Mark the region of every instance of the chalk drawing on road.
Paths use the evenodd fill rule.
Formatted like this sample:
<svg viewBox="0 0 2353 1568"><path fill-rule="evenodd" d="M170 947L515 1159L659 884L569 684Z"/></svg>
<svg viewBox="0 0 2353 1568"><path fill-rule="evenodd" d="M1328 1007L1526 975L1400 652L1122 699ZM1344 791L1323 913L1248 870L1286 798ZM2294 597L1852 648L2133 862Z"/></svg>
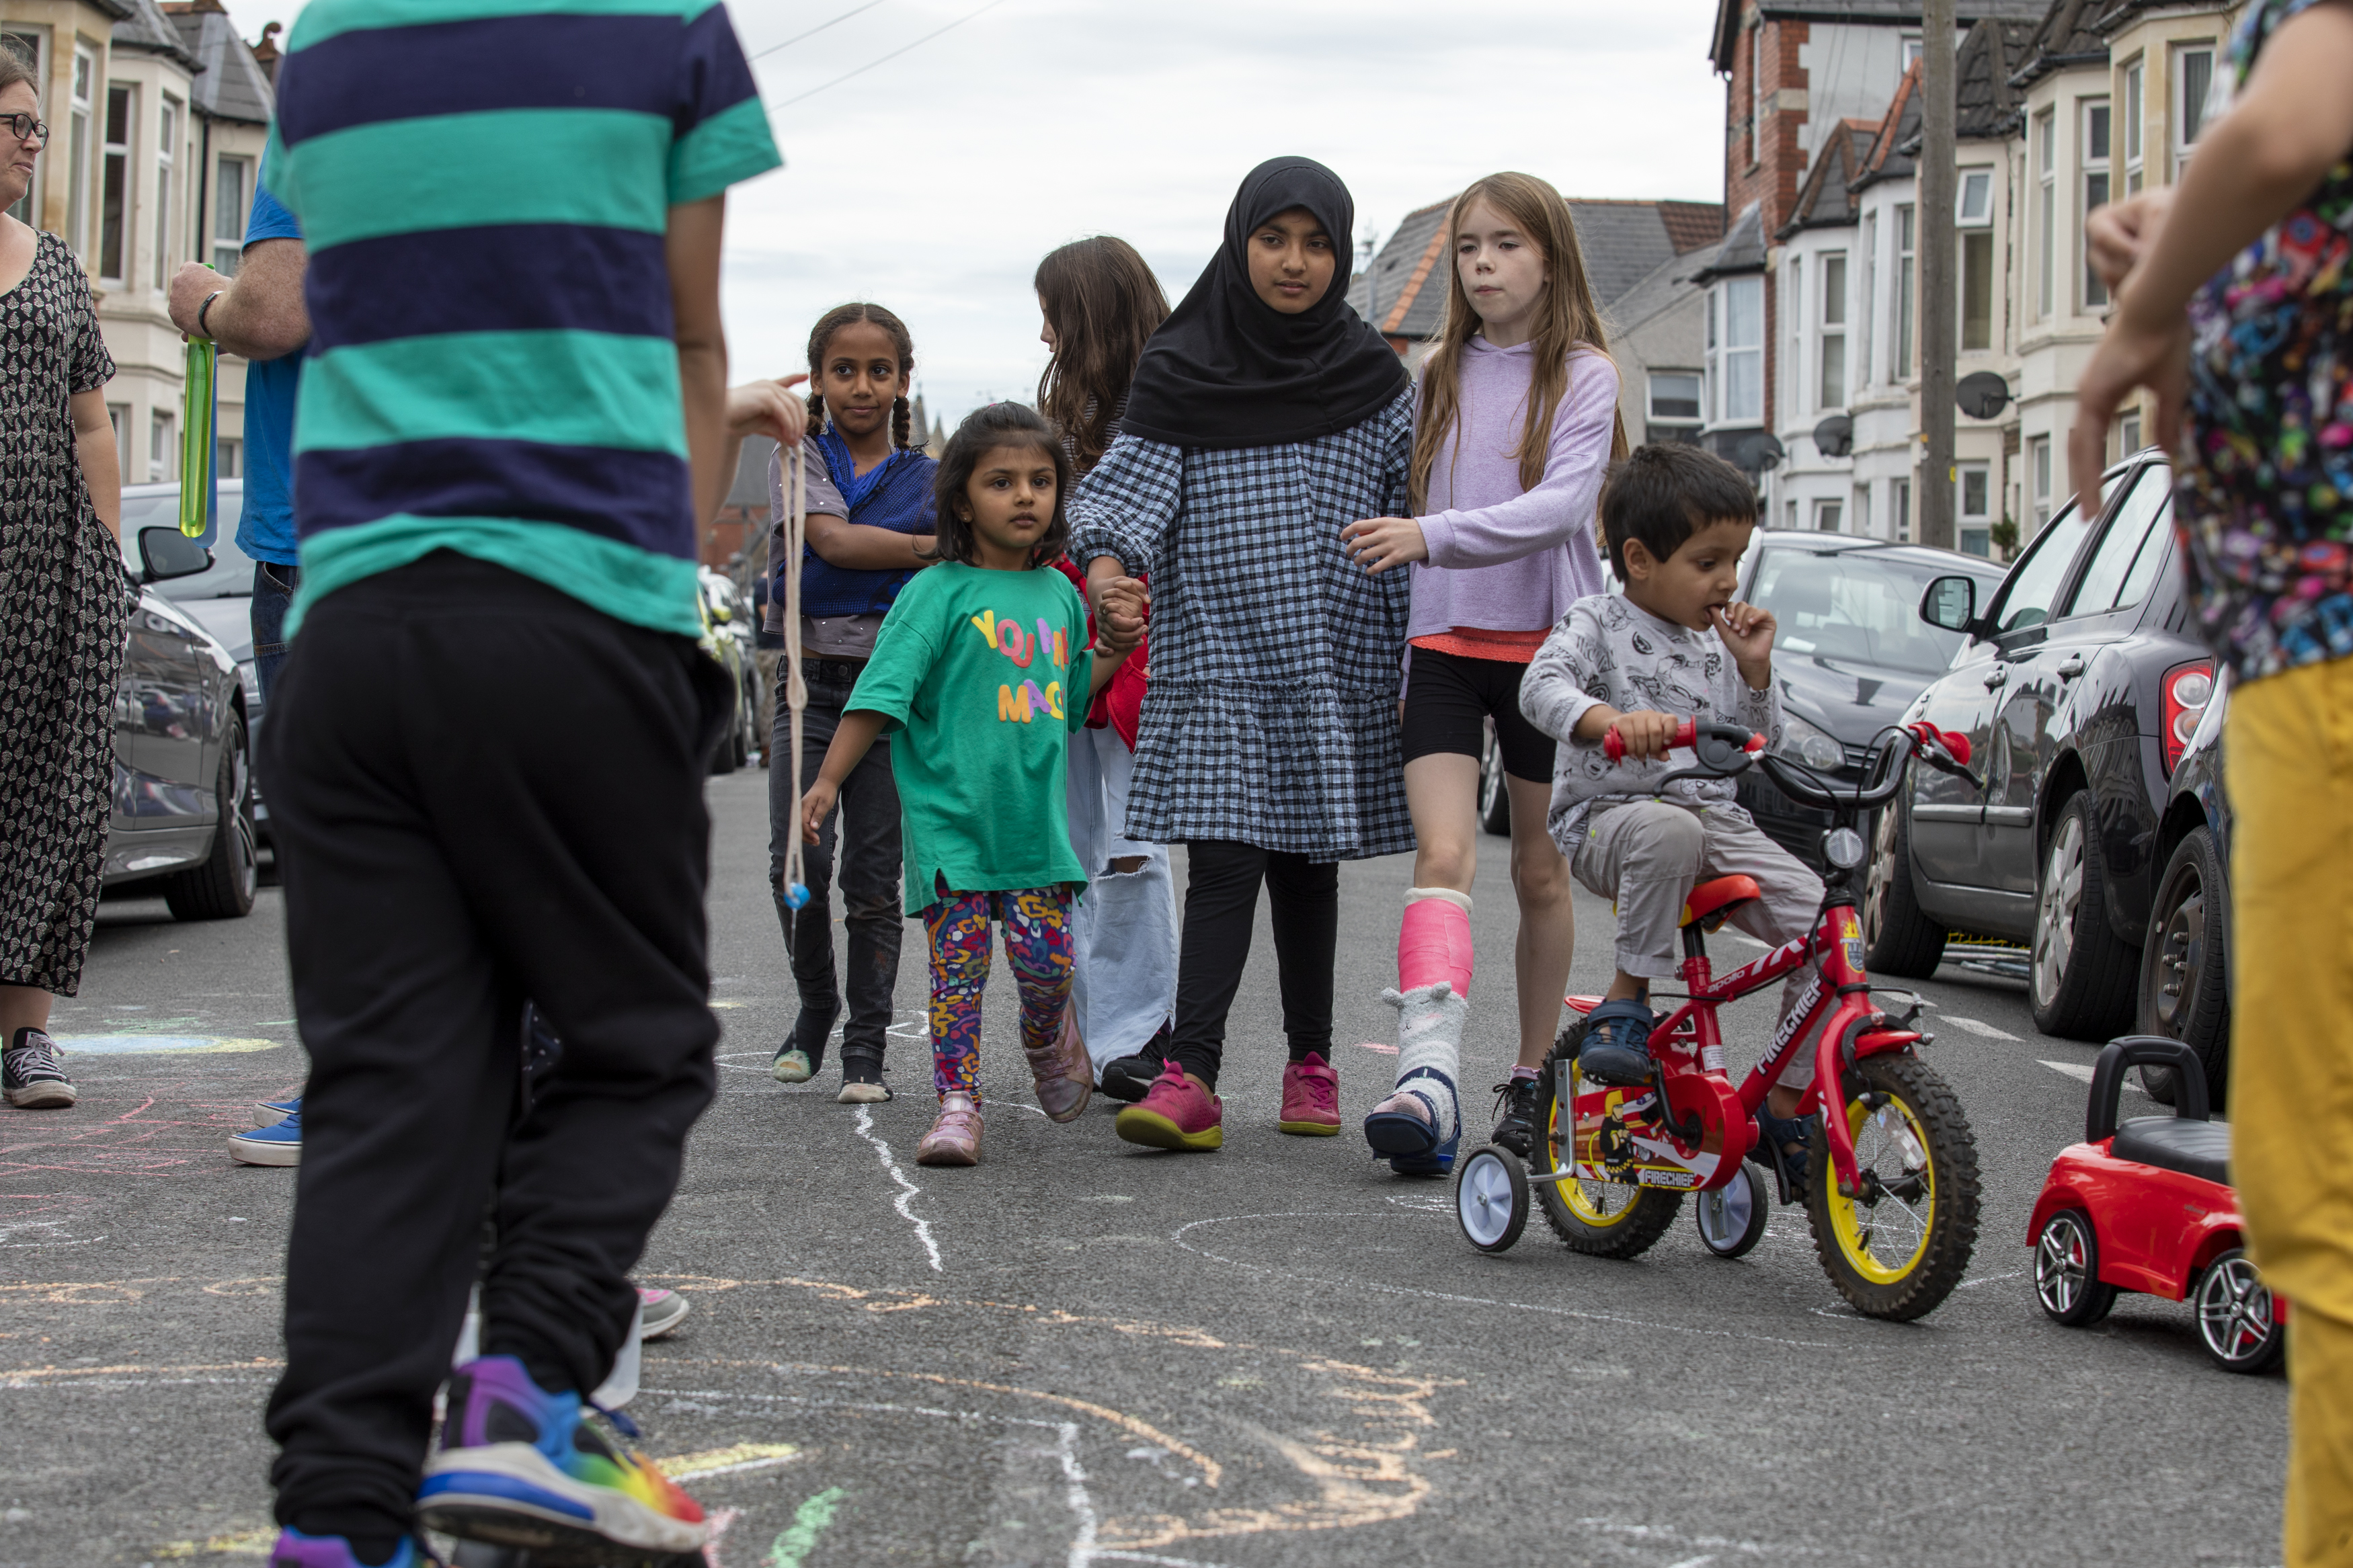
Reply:
<svg viewBox="0 0 2353 1568"><path fill-rule="evenodd" d="M862 1105L858 1109L856 1132L875 1148L885 1170L901 1190L892 1203L897 1213L912 1225L934 1272L944 1272L941 1253L932 1235L929 1223L913 1213L910 1205L923 1191L909 1179L893 1156L888 1142L875 1134L871 1109Z"/></svg>
<svg viewBox="0 0 2353 1568"><path fill-rule="evenodd" d="M281 1042L265 1039L191 1035L125 1034L101 1036L59 1037L56 1039L69 1058L77 1054L100 1055L201 1054L249 1053L280 1048Z"/></svg>
<svg viewBox="0 0 2353 1568"><path fill-rule="evenodd" d="M1183 1249L1210 1260L1252 1272L1278 1274L1296 1283L1330 1286L1342 1290L1365 1290L1619 1324L1683 1335L1810 1348L1837 1348L1824 1342L1810 1342L1725 1330L1661 1322L1625 1315L1437 1291L1367 1279L1339 1281L1303 1275L1290 1269L1255 1264L1213 1253L1185 1239L1187 1233L1202 1226L1270 1220L1372 1219L1394 1216L1401 1211L1390 1209L1353 1213L1273 1213L1212 1217L1190 1222L1171 1233L1169 1239Z"/></svg>

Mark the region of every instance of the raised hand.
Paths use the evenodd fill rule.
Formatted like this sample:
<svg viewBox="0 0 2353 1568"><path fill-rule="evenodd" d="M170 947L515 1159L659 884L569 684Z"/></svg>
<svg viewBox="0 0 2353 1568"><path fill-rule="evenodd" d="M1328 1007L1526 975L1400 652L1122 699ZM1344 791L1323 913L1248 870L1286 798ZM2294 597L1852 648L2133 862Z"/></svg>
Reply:
<svg viewBox="0 0 2353 1568"><path fill-rule="evenodd" d="M768 436L786 447L799 445L807 427L807 405L804 399L791 395L788 389L807 381L807 374L797 374L787 377L750 382L727 389L727 418L730 436L740 437L754 434Z"/></svg>
<svg viewBox="0 0 2353 1568"><path fill-rule="evenodd" d="M1756 677L1768 670L1778 626L1772 613L1759 606L1736 601L1715 611L1716 626L1720 637L1745 676ZM1751 686L1760 684L1757 679L1751 679Z"/></svg>

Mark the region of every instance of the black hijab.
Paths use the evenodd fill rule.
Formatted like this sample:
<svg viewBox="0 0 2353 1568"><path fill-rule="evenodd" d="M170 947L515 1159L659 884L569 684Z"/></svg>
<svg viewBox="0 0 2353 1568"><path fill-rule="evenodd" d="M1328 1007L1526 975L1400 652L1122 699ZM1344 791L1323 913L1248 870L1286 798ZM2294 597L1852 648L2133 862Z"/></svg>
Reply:
<svg viewBox="0 0 2353 1568"><path fill-rule="evenodd" d="M1122 431L1182 447L1236 448L1312 440L1349 427L1377 413L1409 384L1400 358L1346 301L1354 201L1337 175L1314 160L1294 156L1270 160L1246 175L1227 216L1222 247L1184 300L1150 339L1138 363ZM1304 208L1317 218L1335 246L1335 274L1324 295L1303 312L1286 315L1261 300L1250 279L1246 246L1262 224L1293 208Z"/></svg>

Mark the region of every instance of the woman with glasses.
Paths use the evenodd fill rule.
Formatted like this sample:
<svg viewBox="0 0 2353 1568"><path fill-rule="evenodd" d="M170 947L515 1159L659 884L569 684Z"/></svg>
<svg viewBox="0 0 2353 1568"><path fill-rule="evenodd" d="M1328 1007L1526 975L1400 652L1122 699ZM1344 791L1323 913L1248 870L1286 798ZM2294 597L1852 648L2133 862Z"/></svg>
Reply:
<svg viewBox="0 0 2353 1568"><path fill-rule="evenodd" d="M70 1107L77 1097L47 1030L53 995L76 994L99 899L111 785L112 703L123 652L127 597L118 543L121 479L115 440L101 389L113 374L83 268L64 241L0 213L0 817L8 826L0 838L0 1060L7 1104L23 1109ZM24 199L47 137L31 70L14 50L0 45L0 209Z"/></svg>

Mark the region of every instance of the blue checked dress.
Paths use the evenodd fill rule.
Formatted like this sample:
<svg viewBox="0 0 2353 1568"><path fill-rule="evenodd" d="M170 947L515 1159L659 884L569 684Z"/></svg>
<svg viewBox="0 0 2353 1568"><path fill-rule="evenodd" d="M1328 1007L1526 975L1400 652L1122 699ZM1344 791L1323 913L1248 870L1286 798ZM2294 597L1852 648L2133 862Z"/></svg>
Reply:
<svg viewBox="0 0 2353 1568"><path fill-rule="evenodd" d="M1245 449L1185 449L1123 434L1084 481L1071 507L1072 558L1082 564L1106 554L1153 581L1150 667L1124 835L1139 841L1232 840L1328 862L1404 852L1415 845L1403 784L1398 704L1409 607L1409 573L1370 575L1343 554L1339 531L1358 520L1404 514L1412 430L1410 391L1356 426L1313 441Z"/></svg>

